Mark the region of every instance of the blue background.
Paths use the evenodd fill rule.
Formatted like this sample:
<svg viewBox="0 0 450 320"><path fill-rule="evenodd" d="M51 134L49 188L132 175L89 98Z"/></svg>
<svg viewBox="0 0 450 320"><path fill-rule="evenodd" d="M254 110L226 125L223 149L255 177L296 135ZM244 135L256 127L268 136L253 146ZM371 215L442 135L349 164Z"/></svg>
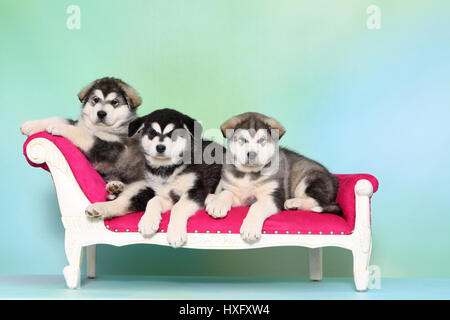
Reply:
<svg viewBox="0 0 450 320"><path fill-rule="evenodd" d="M371 173L380 180L380 191L372 197L373 247L371 264L380 266L383 277L450 277L450 239L449 182L450 116L450 6L448 1L247 1L21 1L3 0L0 4L0 118L2 131L0 166L2 170L0 224L0 274L58 274L67 263L64 252L64 233L54 190L49 173L29 167L22 154L22 145L26 138L19 133L19 125L26 120L53 116L76 117L79 112L78 91L93 79L107 75L119 77L133 85L145 100L138 114L145 114L159 107L174 107L202 121L204 128L217 128L230 116L247 111L258 111L277 118L287 129L283 144L323 163L336 173ZM206 251L137 245L121 248L98 246L98 272L102 274L277 276L307 276L307 253L305 248L274 248L240 251ZM350 251L328 247L324 253L324 276L351 276L352 258ZM81 9L81 30L66 29L66 7L76 3ZM381 30L370 30L366 28L367 8L371 3L381 7Z"/></svg>

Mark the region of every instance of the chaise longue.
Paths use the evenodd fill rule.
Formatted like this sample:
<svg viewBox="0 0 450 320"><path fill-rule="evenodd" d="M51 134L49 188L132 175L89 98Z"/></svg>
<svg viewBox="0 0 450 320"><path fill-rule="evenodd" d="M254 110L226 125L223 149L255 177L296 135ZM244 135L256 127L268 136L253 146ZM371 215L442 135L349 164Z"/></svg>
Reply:
<svg viewBox="0 0 450 320"><path fill-rule="evenodd" d="M335 174L340 183L337 200L343 211L343 217L331 214L300 211L283 211L271 217L265 221L261 238L258 242L250 244L242 240L239 232L240 226L248 211L248 207L233 208L225 219L214 219L207 214L204 209L199 211L189 220L187 225L188 239L184 247L202 249L243 249L282 246L302 246L308 248L309 264L309 276L311 280L322 280L322 247L333 246L351 250L353 254L353 270L355 287L359 291L367 290L369 281L369 263L372 243L371 230L371 196L378 188L378 180L370 174ZM24 144L24 155L31 166L43 168L51 173L55 186L60 210L65 231L65 251L69 264L62 270L67 286L72 289L80 288L80 270L84 247L86 247L87 276L95 279L96 267L96 244L108 244L118 246L141 243L163 245L168 245L165 235L171 212L164 213L158 232L151 238L143 238L136 228L143 211L107 220L88 218L85 214L85 209L89 204L106 200L105 182L80 151L67 139L42 132L29 137Z"/></svg>

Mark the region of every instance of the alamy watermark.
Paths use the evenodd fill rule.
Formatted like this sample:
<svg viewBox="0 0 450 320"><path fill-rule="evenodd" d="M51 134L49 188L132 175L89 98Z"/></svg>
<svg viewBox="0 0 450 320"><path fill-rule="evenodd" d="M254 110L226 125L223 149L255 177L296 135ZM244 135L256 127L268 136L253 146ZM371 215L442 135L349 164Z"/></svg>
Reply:
<svg viewBox="0 0 450 320"><path fill-rule="evenodd" d="M375 5L371 5L367 7L366 12L368 15L366 22L366 27L370 30L377 30L381 29L381 10L379 6Z"/></svg>
<svg viewBox="0 0 450 320"><path fill-rule="evenodd" d="M221 130L214 128L203 130L199 122L195 122L193 133L184 128L173 130L168 136L171 140L172 145L169 157L173 163L194 164L234 164L240 165L250 170L256 170L263 174L272 174L278 170L279 166L279 129L273 129L245 130L245 135L241 136L239 130L227 129L225 135L227 148L223 148L224 137ZM148 146L150 149L156 148L156 144L161 144L157 138L154 143ZM183 149L182 153L179 152Z"/></svg>
<svg viewBox="0 0 450 320"><path fill-rule="evenodd" d="M366 12L368 16L366 20L366 27L370 30L377 30L381 29L381 7L372 4L367 7ZM81 11L80 6L71 4L67 7L66 12L69 16L67 18L66 23L66 27L70 30L77 30L81 29Z"/></svg>
<svg viewBox="0 0 450 320"><path fill-rule="evenodd" d="M374 289L378 290L381 289L381 268L377 265L370 265L368 269L369 269L369 278L368 289Z"/></svg>
<svg viewBox="0 0 450 320"><path fill-rule="evenodd" d="M66 10L66 12L69 16L67 18L66 23L66 27L70 30L79 30L81 27L81 10L79 6L77 5L69 5Z"/></svg>

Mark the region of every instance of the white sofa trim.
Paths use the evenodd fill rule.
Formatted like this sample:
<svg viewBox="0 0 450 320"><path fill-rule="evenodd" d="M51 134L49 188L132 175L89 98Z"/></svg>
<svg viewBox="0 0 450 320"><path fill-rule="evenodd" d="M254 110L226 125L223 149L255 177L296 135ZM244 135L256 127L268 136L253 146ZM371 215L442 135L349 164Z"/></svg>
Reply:
<svg viewBox="0 0 450 320"><path fill-rule="evenodd" d="M63 224L65 229L65 250L69 265L64 268L63 273L68 287L72 289L80 288L80 272L83 248L86 247L87 265L87 275L90 279L95 277L95 266L96 244L108 244L118 246L134 244L145 244L168 245L165 233L158 233L148 239L142 237L138 232L112 232L105 227L104 221L88 218L85 214L85 209L90 203L79 186L65 158L59 149L50 141L44 138L35 138L27 144L26 153L30 161L36 164L46 163L52 175L55 186ZM355 227L353 233L349 235L268 234L263 234L257 243L250 244L242 240L239 234L219 234L189 233L187 242L184 247L200 249L244 249L283 246L300 246L309 248L310 280L322 280L322 247L334 246L351 250L353 254L353 269L355 286L358 291L363 291L367 289L369 281L369 263L372 243L370 217L370 198L373 192L373 186L367 179L360 179L355 186L356 210Z"/></svg>

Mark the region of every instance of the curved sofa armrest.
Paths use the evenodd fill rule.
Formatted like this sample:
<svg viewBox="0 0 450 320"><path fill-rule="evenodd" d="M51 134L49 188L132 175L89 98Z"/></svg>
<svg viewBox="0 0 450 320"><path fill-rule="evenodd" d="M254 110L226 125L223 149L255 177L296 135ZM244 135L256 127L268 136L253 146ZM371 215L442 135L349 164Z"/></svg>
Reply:
<svg viewBox="0 0 450 320"><path fill-rule="evenodd" d="M66 231L66 249L72 245L73 233L98 232L108 232L104 226L104 221L97 219L89 219L85 213L85 209L91 202L104 201L106 198L105 182L80 151L71 143L67 139L41 132L28 138L24 145L24 153L27 160L32 166L41 167L46 170L50 171L55 187L63 224Z"/></svg>
<svg viewBox="0 0 450 320"><path fill-rule="evenodd" d="M73 176L82 192L91 203L105 201L108 194L105 189L106 183L100 175L93 167L81 151L68 140L59 136L54 136L45 132L41 132L29 137L24 144L23 149L24 154L29 164L35 167L40 167L51 172L54 180L55 178L54 170L58 170L63 173L69 178Z"/></svg>
<svg viewBox="0 0 450 320"><path fill-rule="evenodd" d="M369 198L369 206L370 204L370 198L378 189L379 184L377 179L373 176L369 174L335 174L339 181L339 188L337 198L337 202L340 206L343 212L343 215L348 224L353 227L355 226L356 214L356 196L364 196Z"/></svg>

